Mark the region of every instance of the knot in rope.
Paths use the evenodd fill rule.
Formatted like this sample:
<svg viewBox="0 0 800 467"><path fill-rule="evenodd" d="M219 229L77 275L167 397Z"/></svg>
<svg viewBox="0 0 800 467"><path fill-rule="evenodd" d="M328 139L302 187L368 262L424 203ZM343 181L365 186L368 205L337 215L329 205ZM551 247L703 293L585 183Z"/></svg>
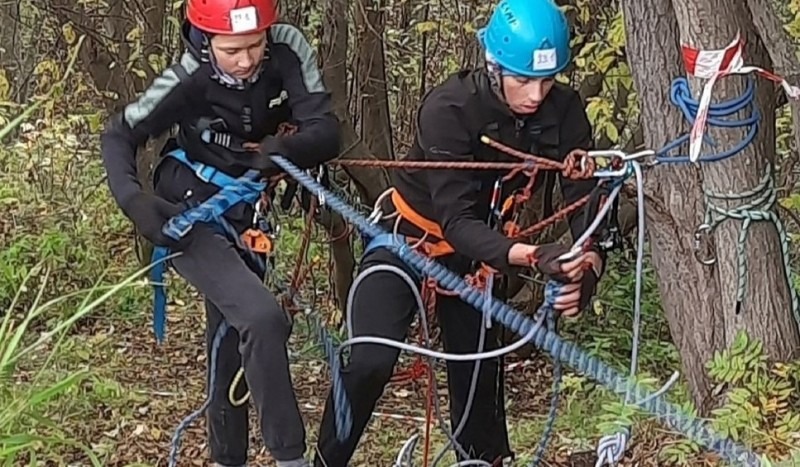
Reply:
<svg viewBox="0 0 800 467"><path fill-rule="evenodd" d="M746 248L747 236L753 221L764 221L771 222L775 227L780 239L784 270L792 303L792 309L796 322L800 327L800 302L797 294L792 284L792 273L789 261L789 241L784 225L773 209L777 199L772 168L768 166L767 171L757 186L749 190L739 193L719 193L703 188L706 205L704 224L697 229L698 234L704 232L710 233L726 219L742 220L742 227L739 233L736 246L737 264L737 292L736 313L740 312L746 291L748 270ZM715 200L744 202L739 207L727 208L715 204ZM702 261L706 264L712 264L717 261L714 259L709 261Z"/></svg>
<svg viewBox="0 0 800 467"><path fill-rule="evenodd" d="M566 155L561 173L565 178L576 179L588 179L594 176L596 169L596 164L594 159L588 156L588 152L582 149L575 149Z"/></svg>
<svg viewBox="0 0 800 467"><path fill-rule="evenodd" d="M626 428L613 435L608 435L601 438L597 447L597 461L594 467L600 467L604 465L615 465L621 461L627 448L627 444L630 438L630 430Z"/></svg>

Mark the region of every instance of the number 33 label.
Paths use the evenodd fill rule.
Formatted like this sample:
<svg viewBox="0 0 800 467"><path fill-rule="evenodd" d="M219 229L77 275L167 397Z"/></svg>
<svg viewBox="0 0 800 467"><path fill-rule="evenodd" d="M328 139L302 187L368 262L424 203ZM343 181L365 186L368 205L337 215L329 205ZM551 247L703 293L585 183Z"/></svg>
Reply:
<svg viewBox="0 0 800 467"><path fill-rule="evenodd" d="M243 8L235 9L230 11L231 28L233 33L238 33L250 31L256 29L257 25L257 14L255 6L249 6Z"/></svg>
<svg viewBox="0 0 800 467"><path fill-rule="evenodd" d="M557 67L557 54L556 49L552 48L553 49L535 50L533 56L533 70L549 70Z"/></svg>

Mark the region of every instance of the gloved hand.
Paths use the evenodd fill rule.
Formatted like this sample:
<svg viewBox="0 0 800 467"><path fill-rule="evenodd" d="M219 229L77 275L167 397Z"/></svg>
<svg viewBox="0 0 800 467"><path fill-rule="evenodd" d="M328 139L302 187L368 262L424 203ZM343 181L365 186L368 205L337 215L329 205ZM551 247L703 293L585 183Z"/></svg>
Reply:
<svg viewBox="0 0 800 467"><path fill-rule="evenodd" d="M597 283L599 282L599 278L593 268L589 268L585 272L581 281L579 308L579 312L584 311L587 309L596 292Z"/></svg>
<svg viewBox="0 0 800 467"><path fill-rule="evenodd" d="M157 246L163 246L172 247L177 246L178 242L164 235L161 231L162 228L170 218L181 213L183 209L178 205L169 202L155 195L140 191L128 201L124 211L144 237Z"/></svg>
<svg viewBox="0 0 800 467"><path fill-rule="evenodd" d="M285 157L286 153L285 149L282 145L280 136L267 135L260 143L258 149L259 154L266 159L263 167L260 167L262 175L267 178L280 174L282 170L278 165L273 162L270 156L279 155Z"/></svg>
<svg viewBox="0 0 800 467"><path fill-rule="evenodd" d="M598 281L598 277L593 268L589 268L583 275L580 282L566 284L561 287L561 294L555 299L554 309L564 316L571 317L576 316L587 309L596 291L596 286Z"/></svg>
<svg viewBox="0 0 800 467"><path fill-rule="evenodd" d="M545 244L538 245L532 255L533 262L533 266L546 275L558 282L565 283L574 283L581 279L585 267L583 255L565 261L558 258L570 252L570 247L556 243Z"/></svg>

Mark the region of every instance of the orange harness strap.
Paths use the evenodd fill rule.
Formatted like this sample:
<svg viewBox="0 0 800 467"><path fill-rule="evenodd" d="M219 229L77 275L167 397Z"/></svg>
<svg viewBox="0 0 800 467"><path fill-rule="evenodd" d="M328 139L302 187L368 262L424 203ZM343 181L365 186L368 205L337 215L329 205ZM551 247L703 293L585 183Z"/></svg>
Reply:
<svg viewBox="0 0 800 467"><path fill-rule="evenodd" d="M422 239L416 239L409 237L409 240L420 243L420 247L428 257L433 257L444 256L455 252L454 248L445 240L440 226L434 222L424 217L414 210L402 197L396 189L392 188L391 195L391 199L400 218L404 219L420 229L424 232ZM429 235L439 240L437 243L425 241Z"/></svg>
<svg viewBox="0 0 800 467"><path fill-rule="evenodd" d="M440 226L434 222L424 217L417 212L407 203L396 189L391 188L391 198L399 217L409 222L424 232L423 239L408 238L409 242L417 243L427 257L443 256L455 252L454 248L445 240ZM466 278L470 284L481 290L485 288L488 281L488 277L497 274L497 271L482 262L480 269ZM509 197L504 204L504 210L510 209L514 201L513 197ZM452 295L443 289L433 286L438 293L445 295ZM438 239L436 243L425 241L428 236Z"/></svg>

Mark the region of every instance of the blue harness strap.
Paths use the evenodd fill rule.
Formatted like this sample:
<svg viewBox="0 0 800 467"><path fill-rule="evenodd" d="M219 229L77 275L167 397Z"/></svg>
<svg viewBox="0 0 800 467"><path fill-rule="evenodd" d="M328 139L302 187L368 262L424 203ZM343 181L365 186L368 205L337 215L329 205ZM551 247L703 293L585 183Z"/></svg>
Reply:
<svg viewBox="0 0 800 467"><path fill-rule="evenodd" d="M396 246L403 243L406 243L406 237L399 234L395 235L391 233L383 233L375 236L369 241L364 249L362 257L366 256L373 251L379 248L384 248L389 249L392 245Z"/></svg>
<svg viewBox="0 0 800 467"><path fill-rule="evenodd" d="M266 183L259 181L261 177L259 171L251 170L238 178L232 177L211 166L188 159L183 149L176 149L164 155L174 158L192 169L197 177L204 182L212 184L220 188L218 192L198 206L189 209L169 219L161 230L165 235L177 241L184 237L196 223L200 222L216 224L220 223L225 212L233 206L241 202L252 204L256 202L267 187ZM166 294L163 282L163 277L166 270L166 258L170 253L170 248L158 245L154 250L151 259L155 264L151 271L151 279L154 285L154 304L153 329L158 343L163 342L166 324Z"/></svg>

